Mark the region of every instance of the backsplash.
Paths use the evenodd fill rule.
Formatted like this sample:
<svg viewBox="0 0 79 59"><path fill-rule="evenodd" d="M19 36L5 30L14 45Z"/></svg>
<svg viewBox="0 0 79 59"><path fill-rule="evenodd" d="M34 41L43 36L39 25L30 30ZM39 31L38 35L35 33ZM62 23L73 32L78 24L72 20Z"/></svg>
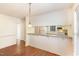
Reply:
<svg viewBox="0 0 79 59"><path fill-rule="evenodd" d="M69 27L70 25L34 26L28 29L32 29L31 32L28 32L33 34L34 33L34 34L47 34L47 35L57 35L58 34L68 35L68 30L67 27ZM33 28L33 29L32 28ZM32 31L33 31L33 32Z"/></svg>

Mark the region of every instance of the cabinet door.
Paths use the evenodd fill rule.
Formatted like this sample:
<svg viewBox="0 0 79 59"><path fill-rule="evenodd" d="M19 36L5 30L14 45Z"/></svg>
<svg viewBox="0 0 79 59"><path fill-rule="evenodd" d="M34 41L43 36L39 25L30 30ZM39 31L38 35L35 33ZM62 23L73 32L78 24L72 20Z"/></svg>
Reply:
<svg viewBox="0 0 79 59"><path fill-rule="evenodd" d="M61 54L64 54L65 50L67 46L67 39L66 38L64 39L65 38L53 37L49 37L48 41L49 45L48 43L50 50L49 51Z"/></svg>
<svg viewBox="0 0 79 59"><path fill-rule="evenodd" d="M35 40L35 36L33 35L28 35L29 43L32 44L33 44L34 40Z"/></svg>

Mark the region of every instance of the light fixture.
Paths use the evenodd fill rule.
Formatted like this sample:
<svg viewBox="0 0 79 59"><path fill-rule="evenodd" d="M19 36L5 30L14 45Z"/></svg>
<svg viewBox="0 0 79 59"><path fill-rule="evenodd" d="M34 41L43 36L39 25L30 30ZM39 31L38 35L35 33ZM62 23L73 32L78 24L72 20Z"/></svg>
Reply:
<svg viewBox="0 0 79 59"><path fill-rule="evenodd" d="M29 17L28 15L29 19L29 22L28 27L32 27L32 25L30 21L31 15L31 3L29 3Z"/></svg>

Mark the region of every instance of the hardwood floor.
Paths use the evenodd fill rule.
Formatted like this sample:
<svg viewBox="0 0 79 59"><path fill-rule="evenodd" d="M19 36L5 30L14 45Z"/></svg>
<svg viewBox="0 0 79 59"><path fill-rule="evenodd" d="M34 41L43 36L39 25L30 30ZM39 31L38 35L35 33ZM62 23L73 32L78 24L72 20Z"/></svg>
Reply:
<svg viewBox="0 0 79 59"><path fill-rule="evenodd" d="M20 45L20 46L15 45L1 49L0 50L0 56L59 56L59 55L45 51L40 49L29 46L26 47L24 46L25 44L23 41Z"/></svg>

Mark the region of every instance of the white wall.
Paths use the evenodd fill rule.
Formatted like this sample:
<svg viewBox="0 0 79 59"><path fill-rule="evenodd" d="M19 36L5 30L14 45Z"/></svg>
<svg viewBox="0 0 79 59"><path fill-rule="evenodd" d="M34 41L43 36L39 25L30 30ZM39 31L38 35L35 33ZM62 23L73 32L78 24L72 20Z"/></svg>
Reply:
<svg viewBox="0 0 79 59"><path fill-rule="evenodd" d="M75 22L75 28L74 26L75 31L74 33L74 37L75 47L77 48L74 48L76 52L76 55L79 56L79 4L76 4L75 13L74 22L75 20L74 24Z"/></svg>
<svg viewBox="0 0 79 59"><path fill-rule="evenodd" d="M37 26L37 25L41 26L45 26L48 25L46 26L51 25L60 25L65 24L65 23L68 18L67 16L68 14L66 10L61 10L59 11L51 12L43 14L37 15L38 16L33 16L31 20L32 25Z"/></svg>
<svg viewBox="0 0 79 59"><path fill-rule="evenodd" d="M76 41L76 54L79 55L79 12L77 10L76 14L77 12L77 29L76 38L77 36Z"/></svg>
<svg viewBox="0 0 79 59"><path fill-rule="evenodd" d="M77 13L77 34L79 34L79 12L75 12Z"/></svg>
<svg viewBox="0 0 79 59"><path fill-rule="evenodd" d="M17 25L17 20L20 20L18 18L5 15L0 14L0 49L11 45L16 44L16 38L17 40L16 35L17 31L16 33Z"/></svg>
<svg viewBox="0 0 79 59"><path fill-rule="evenodd" d="M25 33L26 35L25 30L25 24L26 26L25 21L23 18L20 23L21 25L21 40L25 40Z"/></svg>

